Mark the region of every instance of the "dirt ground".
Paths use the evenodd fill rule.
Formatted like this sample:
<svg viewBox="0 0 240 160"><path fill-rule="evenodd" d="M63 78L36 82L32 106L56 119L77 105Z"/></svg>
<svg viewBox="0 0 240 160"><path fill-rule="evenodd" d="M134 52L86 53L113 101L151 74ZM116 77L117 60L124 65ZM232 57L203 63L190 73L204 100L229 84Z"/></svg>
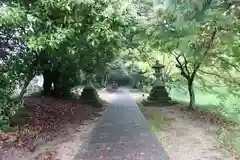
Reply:
<svg viewBox="0 0 240 160"><path fill-rule="evenodd" d="M216 130L218 126L210 121L202 120L197 117L190 112L183 110L178 106L169 106L165 107L159 107L160 113L164 116L170 119L169 126L159 132L158 134L165 148L169 154L172 160L239 160L240 158L235 157L221 145L211 133Z"/></svg>
<svg viewBox="0 0 240 160"><path fill-rule="evenodd" d="M231 153L226 150L217 140L211 132L216 130L218 126L210 121L202 120L189 112L181 110L181 107L177 106L169 106L165 107L158 107L161 114L169 119L169 123L168 126L159 132L157 134L172 160L240 160L240 158L233 157ZM84 109L80 112L88 115L84 119L80 118L82 123L66 123L61 126L61 130L55 133L64 133L56 136L51 140L47 142L39 138L33 143L37 143L33 151L26 150L13 147L11 149L5 150L0 146L0 159L7 160L73 160L79 149L100 118L99 116L89 116L89 113L96 113L96 111L90 109L90 110L83 112ZM114 94L110 94L103 91L99 92L101 99L109 102ZM134 93L132 96L137 100L141 99L142 94L138 94ZM63 106L63 108L68 108L68 106ZM103 111L98 113L101 115ZM80 116L76 115L74 116L78 117Z"/></svg>
<svg viewBox="0 0 240 160"><path fill-rule="evenodd" d="M12 148L4 153L3 160L73 160L74 156L78 153L79 149L82 144L94 127L98 118L95 118L97 119L87 121L82 125L78 126L76 130L76 126L72 126L71 124L66 125L66 129L67 129L69 133L67 136L63 136L65 137L60 136L53 140L43 144L38 144L39 146L32 152L16 148Z"/></svg>
<svg viewBox="0 0 240 160"><path fill-rule="evenodd" d="M93 129L103 113L105 109L96 108L76 102L66 100L62 100L51 98L46 98L32 97L27 100L26 104L30 110L28 116L28 120L26 124L22 126L22 130L26 130L24 136L19 136L18 132L6 133L0 133L0 160L73 160L75 156L79 151L81 146ZM5 137L3 136L7 135L9 140L10 133L17 141L15 142L6 142ZM107 100L106 96L104 96Z"/></svg>

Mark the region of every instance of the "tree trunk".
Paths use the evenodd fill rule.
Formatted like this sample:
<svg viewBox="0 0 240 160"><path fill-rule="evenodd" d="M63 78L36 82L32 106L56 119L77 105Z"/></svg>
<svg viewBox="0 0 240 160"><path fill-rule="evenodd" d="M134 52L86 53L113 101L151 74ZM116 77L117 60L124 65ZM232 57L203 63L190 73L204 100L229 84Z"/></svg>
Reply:
<svg viewBox="0 0 240 160"><path fill-rule="evenodd" d="M54 95L59 96L61 95L62 89L61 91L62 87L61 89L60 76L60 72L56 70L52 72L52 81L54 89Z"/></svg>
<svg viewBox="0 0 240 160"><path fill-rule="evenodd" d="M21 101L23 97L27 90L27 88L31 80L34 78L35 74L31 74L33 75L29 75L27 79L25 81L22 89L19 96L19 97Z"/></svg>
<svg viewBox="0 0 240 160"><path fill-rule="evenodd" d="M105 73L104 78L104 87L107 87L108 81L108 73Z"/></svg>
<svg viewBox="0 0 240 160"><path fill-rule="evenodd" d="M190 110L195 108L195 95L193 87L193 81L194 80L190 79L188 81L188 88L190 100L188 109L190 109Z"/></svg>
<svg viewBox="0 0 240 160"><path fill-rule="evenodd" d="M52 74L50 70L44 70L43 75L44 82L43 83L43 88L44 92L43 90L44 95L46 95L50 94L53 81L52 78Z"/></svg>

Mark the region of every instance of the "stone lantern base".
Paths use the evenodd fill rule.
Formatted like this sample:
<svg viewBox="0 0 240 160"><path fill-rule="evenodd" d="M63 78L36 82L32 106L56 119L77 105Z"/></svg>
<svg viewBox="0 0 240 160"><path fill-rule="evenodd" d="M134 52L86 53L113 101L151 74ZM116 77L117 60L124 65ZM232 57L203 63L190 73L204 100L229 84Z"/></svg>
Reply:
<svg viewBox="0 0 240 160"><path fill-rule="evenodd" d="M89 104L95 107L102 107L101 101L97 92L95 88L91 86L88 86L84 88L81 94L80 99L83 103Z"/></svg>
<svg viewBox="0 0 240 160"><path fill-rule="evenodd" d="M160 86L154 86L151 91L147 100L143 102L146 105L166 105L173 104L173 103L170 98L168 93L164 85Z"/></svg>

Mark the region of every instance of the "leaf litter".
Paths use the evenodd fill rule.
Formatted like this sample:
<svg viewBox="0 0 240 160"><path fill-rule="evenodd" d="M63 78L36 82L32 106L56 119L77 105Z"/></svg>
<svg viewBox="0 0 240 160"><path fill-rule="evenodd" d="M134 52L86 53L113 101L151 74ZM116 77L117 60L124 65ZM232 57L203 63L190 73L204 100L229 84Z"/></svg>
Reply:
<svg viewBox="0 0 240 160"><path fill-rule="evenodd" d="M82 104L76 100L64 100L48 97L32 96L34 97L28 97L25 101L24 106L28 112L27 117L20 117L25 119L25 123L18 126L12 128L11 131L5 132L0 132L0 159L11 160L15 160L19 159L22 160L21 157L27 160L26 155L30 155L35 152L37 153L34 159L39 160L54 160L57 154L56 152L56 148L51 150L47 149L39 153L40 148L48 143L58 139L60 140L82 131L83 126L85 122L90 121L89 125L90 124L94 123L94 119L101 116L103 109L99 108L94 108L90 105ZM92 129L84 128L88 131L83 132L83 134L87 134ZM30 156L29 160L34 157ZM56 143L64 143L59 141ZM54 143L53 147L57 147Z"/></svg>

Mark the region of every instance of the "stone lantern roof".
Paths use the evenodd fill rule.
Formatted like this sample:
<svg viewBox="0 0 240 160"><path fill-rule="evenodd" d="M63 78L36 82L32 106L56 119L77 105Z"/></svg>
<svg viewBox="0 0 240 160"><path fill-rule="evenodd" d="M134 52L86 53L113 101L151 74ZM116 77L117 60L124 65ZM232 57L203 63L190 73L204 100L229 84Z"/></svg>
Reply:
<svg viewBox="0 0 240 160"><path fill-rule="evenodd" d="M160 69L166 67L158 62L160 61L158 60L156 60L156 62L154 66L151 67L155 69L160 68Z"/></svg>

